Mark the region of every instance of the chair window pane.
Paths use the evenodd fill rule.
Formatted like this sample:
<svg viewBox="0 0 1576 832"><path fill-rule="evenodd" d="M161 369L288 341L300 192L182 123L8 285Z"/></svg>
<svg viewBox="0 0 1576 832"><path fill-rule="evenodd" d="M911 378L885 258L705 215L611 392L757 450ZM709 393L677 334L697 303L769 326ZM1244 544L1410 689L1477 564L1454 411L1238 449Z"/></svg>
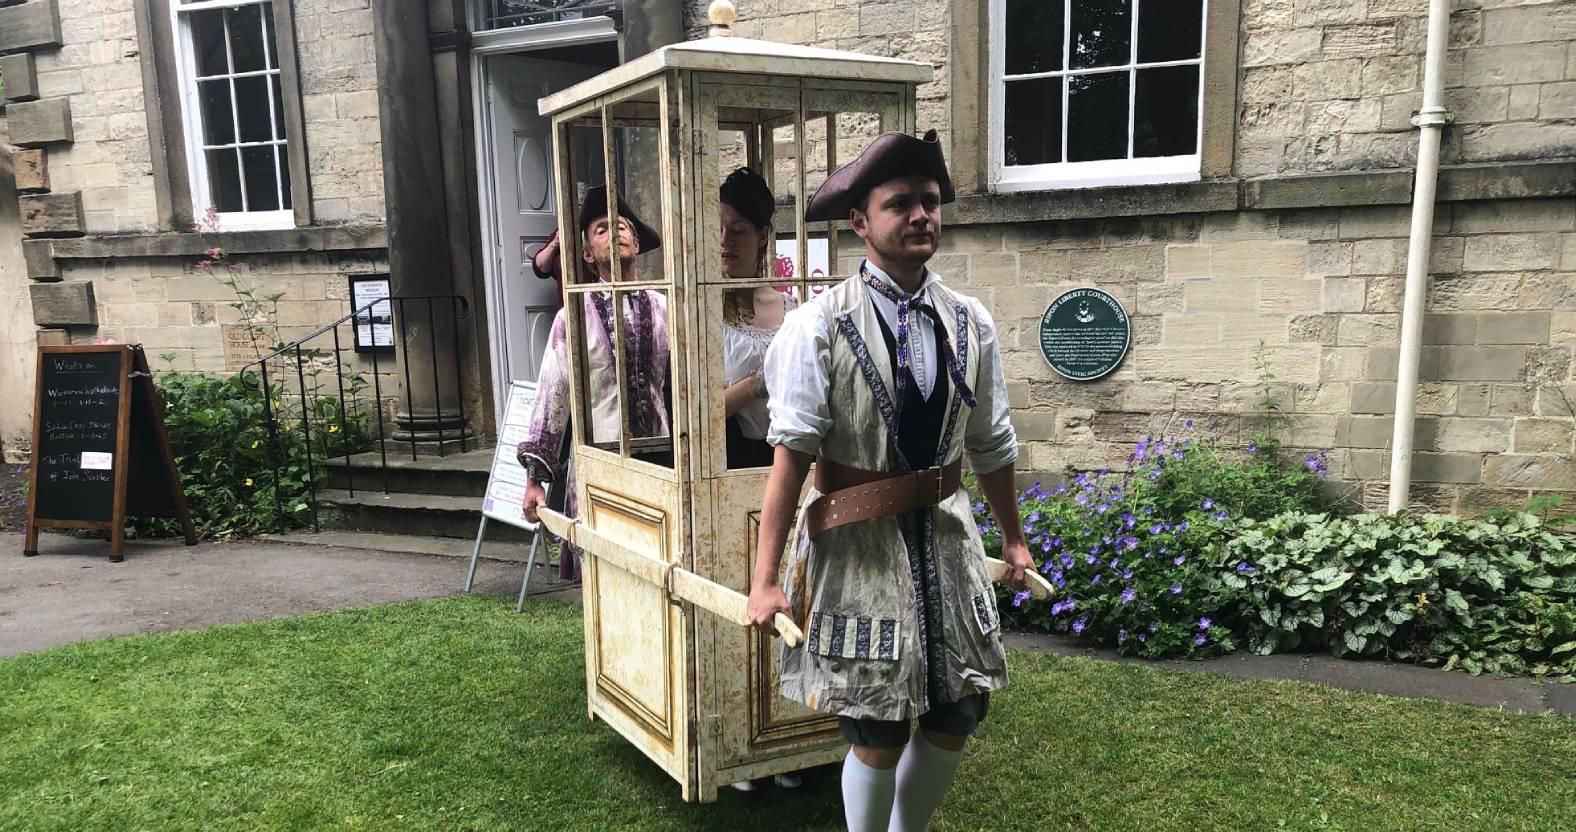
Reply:
<svg viewBox="0 0 1576 832"><path fill-rule="evenodd" d="M1006 165L1027 165L1062 162L1062 93L1063 77L1006 82L1004 104L1005 161Z"/></svg>
<svg viewBox="0 0 1576 832"><path fill-rule="evenodd" d="M1128 72L1072 76L1069 80L1067 161L1074 162L1126 158L1128 139Z"/></svg>
<svg viewBox="0 0 1576 832"><path fill-rule="evenodd" d="M1134 108L1134 156L1142 158L1193 154L1197 152L1199 68L1195 65L1137 70Z"/></svg>
<svg viewBox="0 0 1576 832"><path fill-rule="evenodd" d="M1065 12L1061 4L1037 0L1005 0L1005 75L1027 74L1062 70Z"/></svg>
<svg viewBox="0 0 1576 832"><path fill-rule="evenodd" d="M1138 62L1143 63L1198 59L1202 53L1203 0L1140 0L1138 27Z"/></svg>
<svg viewBox="0 0 1576 832"><path fill-rule="evenodd" d="M1078 69L1129 64L1131 56L1131 0L1077 0L1072 4L1070 58L1071 68Z"/></svg>

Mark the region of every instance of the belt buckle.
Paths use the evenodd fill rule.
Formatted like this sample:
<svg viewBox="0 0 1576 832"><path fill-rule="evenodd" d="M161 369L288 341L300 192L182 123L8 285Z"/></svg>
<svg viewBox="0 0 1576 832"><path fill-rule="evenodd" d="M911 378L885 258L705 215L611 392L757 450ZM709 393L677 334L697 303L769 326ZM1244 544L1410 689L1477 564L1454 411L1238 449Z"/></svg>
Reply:
<svg viewBox="0 0 1576 832"><path fill-rule="evenodd" d="M944 487L942 466L934 466L926 470L927 474L931 475L934 479L935 500L934 505L938 505L944 500L945 496L942 492Z"/></svg>

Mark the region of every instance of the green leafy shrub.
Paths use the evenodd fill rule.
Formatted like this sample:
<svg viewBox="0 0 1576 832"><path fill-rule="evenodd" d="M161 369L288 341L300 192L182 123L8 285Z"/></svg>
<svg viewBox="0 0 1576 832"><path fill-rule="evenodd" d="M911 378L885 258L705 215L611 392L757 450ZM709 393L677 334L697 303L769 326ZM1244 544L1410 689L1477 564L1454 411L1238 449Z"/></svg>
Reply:
<svg viewBox="0 0 1576 832"><path fill-rule="evenodd" d="M1226 542L1233 519L1249 512L1319 509L1320 481L1325 472L1321 454L1294 460L1256 443L1244 453L1230 454L1212 434L1181 438L1146 439L1137 444L1123 472L1077 473L1069 484L1049 491L1038 485L1019 496L1019 505L1031 551L1041 562L1041 570L1062 594L1051 604L1026 604L1026 593L1001 597L1005 621L1019 628L1066 633L1113 644L1124 653L1154 658L1179 655L1199 656L1236 649L1237 636L1217 618L1232 596L1198 554L1213 551ZM1000 533L980 500L973 504L988 551L1000 552Z"/></svg>
<svg viewBox="0 0 1576 832"><path fill-rule="evenodd" d="M223 377L174 371L158 373L157 383L164 408L164 418L194 524L203 538L244 536L310 524L310 488L321 487L326 477L325 458L366 450L368 415L356 409L354 396L347 390L350 407L341 423L340 398L308 390L305 400L294 394L266 403L258 376L249 372ZM162 519L139 520L135 531L144 536L170 535L178 529L173 521ZM277 416L273 436L268 429L268 403ZM310 444L303 416L310 427Z"/></svg>
<svg viewBox="0 0 1576 832"><path fill-rule="evenodd" d="M1440 515L1350 516L1292 513L1262 521L1244 520L1236 524L1231 537L1208 557L1231 598L1221 617L1259 653L1322 647L1337 655L1376 656L1480 672L1571 678L1576 672L1576 538L1556 532L1529 513L1504 514L1474 520Z"/></svg>

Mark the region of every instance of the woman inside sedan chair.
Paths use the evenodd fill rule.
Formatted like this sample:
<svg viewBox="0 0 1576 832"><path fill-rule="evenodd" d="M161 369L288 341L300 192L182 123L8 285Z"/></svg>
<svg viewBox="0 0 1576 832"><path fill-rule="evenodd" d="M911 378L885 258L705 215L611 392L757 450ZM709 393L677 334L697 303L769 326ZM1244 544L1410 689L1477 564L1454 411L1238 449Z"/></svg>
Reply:
<svg viewBox="0 0 1576 832"><path fill-rule="evenodd" d="M769 286L726 290L723 303L726 436L727 468L733 469L771 466L774 452L765 439L769 422L764 371L765 353L788 311L798 306L794 298ZM739 279L758 279L767 275L766 266L770 261L774 198L764 178L746 166L732 172L720 186L721 240L721 261L726 276ZM799 773L777 774L772 780L780 788L796 788L803 784ZM759 787L755 781L744 780L731 784L737 791L754 791Z"/></svg>

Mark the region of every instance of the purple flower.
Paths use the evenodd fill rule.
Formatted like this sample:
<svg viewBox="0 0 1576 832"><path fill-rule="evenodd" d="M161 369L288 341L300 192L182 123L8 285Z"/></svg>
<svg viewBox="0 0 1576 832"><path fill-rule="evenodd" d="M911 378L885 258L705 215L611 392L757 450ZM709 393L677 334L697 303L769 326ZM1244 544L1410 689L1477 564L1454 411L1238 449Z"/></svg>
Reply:
<svg viewBox="0 0 1576 832"><path fill-rule="evenodd" d="M1075 503L1079 506L1087 506L1089 503L1089 497L1087 493L1082 493L1075 499Z"/></svg>
<svg viewBox="0 0 1576 832"><path fill-rule="evenodd" d="M1120 568L1120 558L1112 558L1108 563L1110 569L1114 570Z"/></svg>
<svg viewBox="0 0 1576 832"><path fill-rule="evenodd" d="M1059 495L1064 493L1068 490L1066 485L1060 485L1053 493Z"/></svg>
<svg viewBox="0 0 1576 832"><path fill-rule="evenodd" d="M1098 558L1095 554L1091 554L1087 555L1084 562L1088 565L1093 565L1098 562Z"/></svg>
<svg viewBox="0 0 1576 832"><path fill-rule="evenodd" d="M1137 548L1139 544L1138 538L1131 536L1127 536L1122 539L1123 548L1129 551Z"/></svg>
<svg viewBox="0 0 1576 832"><path fill-rule="evenodd" d="M1101 502L1096 509L1097 513L1103 514L1110 510L1110 504L1107 502Z"/></svg>
<svg viewBox="0 0 1576 832"><path fill-rule="evenodd" d="M1048 575L1054 570L1055 562L1051 560L1046 560L1041 565L1039 569L1042 574Z"/></svg>
<svg viewBox="0 0 1576 832"><path fill-rule="evenodd" d="M1195 422L1191 419L1187 419L1185 422L1185 427L1192 428Z"/></svg>
<svg viewBox="0 0 1576 832"><path fill-rule="evenodd" d="M1180 583L1173 583L1169 589L1170 595L1180 595L1184 589Z"/></svg>
<svg viewBox="0 0 1576 832"><path fill-rule="evenodd" d="M1088 621L1086 617L1081 617L1073 622L1071 626L1072 632L1075 634L1080 634L1086 629Z"/></svg>
<svg viewBox="0 0 1576 832"><path fill-rule="evenodd" d="M1195 646L1203 646L1208 640L1206 634L1201 633L1194 636L1193 642Z"/></svg>
<svg viewBox="0 0 1576 832"><path fill-rule="evenodd" d="M1090 583L1091 586L1099 584L1103 576L1103 573L1092 576Z"/></svg>
<svg viewBox="0 0 1576 832"><path fill-rule="evenodd" d="M1074 564L1073 558L1069 554L1064 554L1058 559L1063 568L1072 568Z"/></svg>
<svg viewBox="0 0 1576 832"><path fill-rule="evenodd" d="M1129 587L1123 591L1120 598L1121 604L1126 605L1135 600L1137 594L1135 589Z"/></svg>
<svg viewBox="0 0 1576 832"><path fill-rule="evenodd" d="M1026 522L1032 524L1038 522L1042 517L1040 512L1037 511L1032 513L1027 517Z"/></svg>
<svg viewBox="0 0 1576 832"><path fill-rule="evenodd" d="M1165 524L1161 523L1157 523L1150 527L1150 535L1159 535L1165 531Z"/></svg>
<svg viewBox="0 0 1576 832"><path fill-rule="evenodd" d="M1147 636L1143 633L1138 634L1138 640L1142 643L1147 643Z"/></svg>
<svg viewBox="0 0 1576 832"><path fill-rule="evenodd" d="M1240 574L1252 575L1256 573L1256 569L1246 562L1238 562L1235 567L1235 571Z"/></svg>
<svg viewBox="0 0 1576 832"><path fill-rule="evenodd" d="M1177 555L1173 560L1174 565L1181 566L1185 564L1186 560L1186 555Z"/></svg>
<svg viewBox="0 0 1576 832"><path fill-rule="evenodd" d="M1204 498L1202 505L1202 509L1207 510L1213 508L1215 501L1211 498Z"/></svg>
<svg viewBox="0 0 1576 832"><path fill-rule="evenodd" d="M1020 590L1014 594L1012 603L1014 607L1021 607L1021 605L1031 597L1031 593L1027 590Z"/></svg>
<svg viewBox="0 0 1576 832"><path fill-rule="evenodd" d="M1148 630L1151 634L1156 631L1158 627L1158 621L1151 621L1148 626Z"/></svg>
<svg viewBox="0 0 1576 832"><path fill-rule="evenodd" d="M1136 517L1130 513L1124 513L1122 516L1123 523L1126 528L1133 528L1136 523Z"/></svg>
<svg viewBox="0 0 1576 832"><path fill-rule="evenodd" d="M1185 533L1190 527L1190 523L1184 520L1175 526L1175 531L1178 533Z"/></svg>
<svg viewBox="0 0 1576 832"><path fill-rule="evenodd" d="M1200 618L1197 625L1198 629L1206 631L1212 626L1212 620L1207 616L1205 616Z"/></svg>
<svg viewBox="0 0 1576 832"><path fill-rule="evenodd" d="M1248 454L1255 454L1258 448L1257 442L1250 442L1246 449Z"/></svg>
<svg viewBox="0 0 1576 832"><path fill-rule="evenodd" d="M1065 578L1064 573L1060 570L1052 570L1050 576L1053 583L1059 588L1065 587Z"/></svg>
<svg viewBox="0 0 1576 832"><path fill-rule="evenodd" d="M1123 581L1130 581L1134 578L1134 573L1132 569L1128 568L1123 571L1122 576Z"/></svg>
<svg viewBox="0 0 1576 832"><path fill-rule="evenodd" d="M1127 640L1128 634L1125 629L1119 629L1117 636L1118 645L1121 646Z"/></svg>
<svg viewBox="0 0 1576 832"><path fill-rule="evenodd" d="M1218 522L1223 522L1228 519L1229 515L1223 508L1214 515L1214 519Z"/></svg>

